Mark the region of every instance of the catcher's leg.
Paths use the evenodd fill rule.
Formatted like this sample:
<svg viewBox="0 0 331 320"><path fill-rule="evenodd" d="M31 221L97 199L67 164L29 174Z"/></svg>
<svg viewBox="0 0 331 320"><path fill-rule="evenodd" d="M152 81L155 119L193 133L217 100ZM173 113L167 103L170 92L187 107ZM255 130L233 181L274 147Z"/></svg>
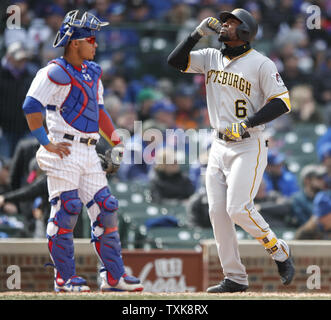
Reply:
<svg viewBox="0 0 331 320"><path fill-rule="evenodd" d="M124 265L121 253L121 245L118 231L117 216L118 200L110 194L108 187L104 187L95 194L93 199L87 205L88 211L92 224L92 242L96 252L103 266L100 271L100 275L102 280L101 289L103 291L142 291L143 287L139 279L125 274Z"/></svg>
<svg viewBox="0 0 331 320"><path fill-rule="evenodd" d="M55 274L54 285L55 291L77 292L88 291L90 290L83 278L76 276L74 256L73 231L82 208L82 203L79 198L77 190L73 190L69 191L63 192L58 196L51 200L52 207L51 216L48 222L47 229L48 246L51 257L55 266Z"/></svg>

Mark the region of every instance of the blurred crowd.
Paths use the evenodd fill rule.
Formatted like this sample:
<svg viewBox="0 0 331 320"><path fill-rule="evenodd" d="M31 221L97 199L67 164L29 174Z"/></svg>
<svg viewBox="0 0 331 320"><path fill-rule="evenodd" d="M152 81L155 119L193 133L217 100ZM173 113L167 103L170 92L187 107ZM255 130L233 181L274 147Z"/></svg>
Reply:
<svg viewBox="0 0 331 320"><path fill-rule="evenodd" d="M209 128L209 123L206 106L204 79L203 75L185 75L184 79L167 65L167 56L175 46L191 32L206 17L213 16L217 18L220 11L230 11L239 6L250 11L259 22L259 30L253 46L273 60L290 92L292 111L267 125L269 132L289 132L298 125L312 124L321 125L325 128L311 151L316 155L316 160L296 170L289 170L287 159L270 136L270 151L267 168L255 203L271 225L296 228L296 238L328 238L331 231L331 51L331 0L310 1L306 0L276 0L254 1L228 0L69 0L23 0L18 1L2 1L0 5L0 51L1 55L0 72L0 216L24 216L27 222L26 236L44 237L45 223L48 217L47 182L44 173L40 171L34 157L39 145L30 135L21 107L30 84L37 71L53 59L63 54L62 48L52 48L52 43L66 13L74 9L89 11L102 20L110 21L110 26L97 34L98 47L96 60L103 68L104 101L107 109L116 127L126 129L130 134L126 141L125 161L116 176L110 178L128 182L135 181L151 187L153 201L160 202L170 199L188 202L188 215L193 226L210 227L204 187L204 173L208 157L208 150L192 163L182 166L178 160L189 153L189 147L174 153L175 162L166 165L165 155L171 153L185 136L166 134L167 129L195 130ZM19 29L8 26L10 14L6 9L13 4L20 10ZM217 37L209 36L204 38L196 45L196 49L207 47L220 48ZM150 129L156 129L163 134L159 139L144 140L143 135ZM155 148L140 164L132 161L137 155L143 155L153 141ZM135 130L135 121L142 121L141 131ZM105 142L101 140L98 147L101 151L105 149ZM0 219L0 223L9 223L7 219ZM155 158L160 159L155 166Z"/></svg>

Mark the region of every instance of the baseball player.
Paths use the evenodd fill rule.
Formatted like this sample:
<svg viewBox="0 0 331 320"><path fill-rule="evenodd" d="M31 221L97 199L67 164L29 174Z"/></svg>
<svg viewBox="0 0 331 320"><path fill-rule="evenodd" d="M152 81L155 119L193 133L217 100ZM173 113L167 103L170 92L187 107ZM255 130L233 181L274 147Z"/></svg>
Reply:
<svg viewBox="0 0 331 320"><path fill-rule="evenodd" d="M91 61L94 57L97 46L95 35L102 27L108 25L108 22L102 22L93 15L87 12L79 19L77 9L67 13L54 41L53 47L64 47L64 56L51 61L47 66L39 70L34 79L27 94L23 107L30 130L41 144L36 156L40 168L46 172L51 210L50 217L47 227L48 248L54 265L55 274L54 285L55 291L76 292L90 291L86 280L76 275L74 255L73 230L83 205L87 207L92 229L92 241L96 252L102 264L100 275L102 280L101 291L141 291L143 287L138 279L125 273L121 253L121 246L117 224L117 213L118 201L110 194L104 169L114 173L118 168L122 157L123 147L103 104L103 88L101 80L102 71L99 65ZM99 131L114 148L100 159L95 148L99 138ZM43 124L43 113L46 108L47 134Z"/></svg>
<svg viewBox="0 0 331 320"><path fill-rule="evenodd" d="M245 231L258 240L276 262L282 282L286 285L292 281L295 272L288 244L283 240L278 238L254 206L254 199L260 184L267 161L268 142L263 135L264 124L291 110L288 91L272 61L253 49L250 44L256 34L258 26L255 20L249 12L243 9L236 9L231 12L221 12L218 20L211 17L204 19L194 31L172 51L168 58L168 63L183 72L192 73L201 73L205 75L205 81L208 111L211 125L215 132L215 137L210 152L206 174L206 185L209 207L209 212L219 257L224 273L224 280L219 284L206 290L211 293L245 291L248 287L248 278L245 268L240 259L234 223L241 226ZM202 37L213 33L219 35L219 41L223 43L221 50L210 48L192 51L193 47Z"/></svg>

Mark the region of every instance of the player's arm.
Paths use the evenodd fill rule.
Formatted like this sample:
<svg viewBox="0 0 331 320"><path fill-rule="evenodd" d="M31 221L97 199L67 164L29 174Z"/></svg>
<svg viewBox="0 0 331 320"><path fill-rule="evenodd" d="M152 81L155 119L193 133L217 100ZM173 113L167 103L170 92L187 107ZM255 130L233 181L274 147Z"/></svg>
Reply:
<svg viewBox="0 0 331 320"><path fill-rule="evenodd" d="M280 98L274 98L262 107L259 111L248 117L244 120L236 123L232 123L230 126L226 128L224 133L232 140L241 140L242 136L245 134L247 129L270 122L277 118L283 114L288 112L291 110L290 105L289 98L284 98L284 100ZM284 93L284 97L288 97L288 93Z"/></svg>
<svg viewBox="0 0 331 320"><path fill-rule="evenodd" d="M105 155L98 154L101 160L102 167L107 173L112 174L116 173L119 168L121 162L123 157L124 147L122 142L116 131L115 127L110 116L104 106L103 102L103 86L101 80L99 80L98 98L99 108L99 132L109 144L112 148L106 151Z"/></svg>
<svg viewBox="0 0 331 320"><path fill-rule="evenodd" d="M104 105L104 101L103 96L104 90L103 85L101 80L100 78L98 85L98 96L97 100L99 107L99 132L108 143L111 147L122 144L121 140L117 133L114 125L111 118Z"/></svg>
<svg viewBox="0 0 331 320"><path fill-rule="evenodd" d="M284 98L284 100L281 98L275 98L271 100L259 110L259 111L252 115L247 117L244 121L248 127L253 127L267 123L272 121L282 115L289 112L291 110L290 105L289 98ZM288 96L287 92L284 96Z"/></svg>
<svg viewBox="0 0 331 320"><path fill-rule="evenodd" d="M113 147L122 143L121 140L117 134L116 131L115 127L110 116L106 110L103 104L99 104L99 132L107 142L108 142L111 147Z"/></svg>
<svg viewBox="0 0 331 320"><path fill-rule="evenodd" d="M185 39L180 43L177 46L170 54L167 60L168 64L172 66L181 71L185 71L189 67L190 61L190 53L193 48L203 36L215 33L219 33L221 26L220 22L214 18L210 17L203 20L197 28Z"/></svg>
<svg viewBox="0 0 331 320"><path fill-rule="evenodd" d="M30 130L33 136L35 136L39 142L47 151L55 153L59 155L61 159L65 156L69 155L70 151L68 147L72 144L65 142L53 143L48 139L45 127L43 125L43 117L42 110L43 106L38 100L32 97L27 96L23 104L23 110Z"/></svg>

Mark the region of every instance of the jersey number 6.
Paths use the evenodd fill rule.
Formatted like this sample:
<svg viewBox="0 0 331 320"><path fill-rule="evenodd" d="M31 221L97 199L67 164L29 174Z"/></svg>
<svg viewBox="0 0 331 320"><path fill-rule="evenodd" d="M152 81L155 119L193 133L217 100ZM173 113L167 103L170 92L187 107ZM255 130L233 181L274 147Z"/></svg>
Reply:
<svg viewBox="0 0 331 320"><path fill-rule="evenodd" d="M247 114L247 108L245 107L246 103L246 101L244 100L236 100L235 105L235 114L237 118L246 118Z"/></svg>

